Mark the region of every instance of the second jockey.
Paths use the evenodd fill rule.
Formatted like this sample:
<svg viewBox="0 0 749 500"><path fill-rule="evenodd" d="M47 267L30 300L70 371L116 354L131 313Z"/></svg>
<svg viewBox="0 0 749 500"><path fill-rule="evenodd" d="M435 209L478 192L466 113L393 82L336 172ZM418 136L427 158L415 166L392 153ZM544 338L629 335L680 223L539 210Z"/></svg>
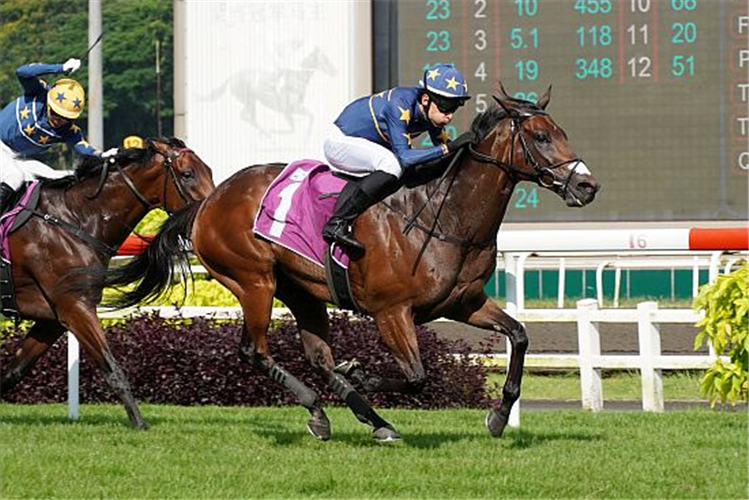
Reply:
<svg viewBox="0 0 749 500"><path fill-rule="evenodd" d="M72 58L61 64L29 64L18 67L16 74L23 88L23 94L0 110L0 161L2 165L0 172L0 214L5 210L13 192L21 187L24 181L39 177L60 177L62 172L55 170L34 158L55 143L67 143L80 155L106 157L114 155L118 150L114 149L102 153L87 142L80 128L75 121L81 114L85 105L85 92L80 83L70 78L62 78L50 87L38 77L48 74L72 73L80 67L80 60Z"/></svg>

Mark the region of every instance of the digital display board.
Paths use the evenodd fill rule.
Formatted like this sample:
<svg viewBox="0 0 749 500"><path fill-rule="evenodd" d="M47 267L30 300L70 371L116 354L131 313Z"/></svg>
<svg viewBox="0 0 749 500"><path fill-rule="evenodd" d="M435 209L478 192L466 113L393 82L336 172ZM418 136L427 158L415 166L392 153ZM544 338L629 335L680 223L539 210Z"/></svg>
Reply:
<svg viewBox="0 0 749 500"><path fill-rule="evenodd" d="M419 81L425 67L438 62L453 62L466 76L472 98L455 116L451 135L467 130L473 117L492 103L500 79L509 94L534 100L553 84L549 113L569 136L571 144L604 186L594 204L579 210L568 209L556 195L527 182L518 185L505 221L517 222L592 221L747 220L749 152L747 142L749 126L749 2L745 0L400 0L390 5L388 47L395 52L388 65L389 84L409 87ZM416 144L428 144L428 138L420 137Z"/></svg>

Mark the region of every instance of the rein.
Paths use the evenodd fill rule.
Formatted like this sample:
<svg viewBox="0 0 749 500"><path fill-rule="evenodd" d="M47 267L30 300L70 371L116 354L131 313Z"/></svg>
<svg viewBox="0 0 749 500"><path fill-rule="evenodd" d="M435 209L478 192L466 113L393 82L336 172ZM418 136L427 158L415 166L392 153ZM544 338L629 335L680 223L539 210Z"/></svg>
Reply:
<svg viewBox="0 0 749 500"><path fill-rule="evenodd" d="M511 125L512 129L510 163L505 162L497 158L482 153L477 150L472 142L467 145L467 149L474 160L495 166L503 170L515 181L524 180L532 181L545 188L559 187L563 195L567 194L569 184L581 159L578 157L542 167L534 156L526 141L521 129L522 121L536 114L547 114L543 111L536 111L519 117L508 117L512 119ZM477 247L485 249L496 247L496 242L494 238L485 241L477 242L464 240L435 231L443 207L449 192L457 175L457 169L452 177L438 208L434 221L431 228L422 225L415 221L430 202L447 176L454 168L462 154L463 148L456 154L441 177L434 191L412 217L404 216L406 224L402 232L407 235L414 227L426 233L429 238L434 237L441 241L453 244L464 248ZM514 164L516 139L519 140L526 164L531 166L535 175L531 174ZM552 171L572 163L576 163L563 181L558 181ZM393 211L393 206L386 204Z"/></svg>
<svg viewBox="0 0 749 500"><path fill-rule="evenodd" d="M101 171L99 183L94 194L90 196L85 196L89 199L94 199L100 195L102 191L109 173L109 166L114 165L118 173L120 173L125 183L138 200L150 210L155 207L140 191L129 176L128 176L114 157L106 160ZM193 151L188 148L176 148L167 157L160 153L165 158L162 166L169 175L174 183L178 193L184 202L190 202L188 198L181 183L180 183L173 166L173 162L183 153L192 153ZM163 195L162 199L166 200L167 189L168 185L168 177L165 175L164 180Z"/></svg>

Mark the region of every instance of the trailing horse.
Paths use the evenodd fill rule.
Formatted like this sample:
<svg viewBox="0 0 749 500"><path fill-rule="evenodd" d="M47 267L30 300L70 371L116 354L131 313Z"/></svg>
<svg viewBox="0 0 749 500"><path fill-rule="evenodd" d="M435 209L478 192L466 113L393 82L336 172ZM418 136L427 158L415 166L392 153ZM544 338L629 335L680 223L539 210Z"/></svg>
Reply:
<svg viewBox="0 0 749 500"><path fill-rule="evenodd" d="M146 149L125 149L114 158L86 160L75 174L63 178L41 180L39 205L23 209L32 215L25 224L10 234L8 241L12 262L11 269L19 317L34 321L15 356L3 370L0 386L0 394L7 394L22 380L32 366L66 330L72 332L106 377L108 382L124 404L132 425L140 429L147 426L133 396L128 382L110 350L96 312L96 307L102 298L103 276L111 258L139 221L153 208L161 207L170 213L205 198L214 190L211 169L178 139L149 139Z"/></svg>
<svg viewBox="0 0 749 500"><path fill-rule="evenodd" d="M374 427L374 439L386 441L400 438L394 428L379 416L348 380L354 378L368 391L420 391L428 377L420 358L414 325L445 317L506 335L513 347L501 405L490 411L485 422L492 436L502 436L513 404L519 398L524 359L528 343L524 327L484 294L484 287L497 265L497 233L517 182L529 180L557 193L569 206L578 207L592 202L600 185L568 144L566 134L545 111L551 94L547 92L536 104L508 97L503 90L496 106L475 118L471 126L478 142L434 167L440 177L413 189L403 189L367 211L355 221L354 234L365 246L365 255L349 264L351 291L361 310L372 316L406 379L391 379L366 374L363 367L349 363L336 366L329 343L329 326L325 302L333 302L324 269L285 247L255 235L252 228L265 192L284 167L280 164L247 167L222 183L201 205L187 208L170 219L144 254L109 275L109 283L122 285L143 279L118 305L131 305L160 294L170 285L174 264L188 258L182 239L191 238L194 252L210 274L238 296L245 318L239 355L294 393L311 414L307 429L322 440L330 438L330 424L317 395L272 359L266 340L274 295L284 302L296 318L307 359L361 421Z"/></svg>

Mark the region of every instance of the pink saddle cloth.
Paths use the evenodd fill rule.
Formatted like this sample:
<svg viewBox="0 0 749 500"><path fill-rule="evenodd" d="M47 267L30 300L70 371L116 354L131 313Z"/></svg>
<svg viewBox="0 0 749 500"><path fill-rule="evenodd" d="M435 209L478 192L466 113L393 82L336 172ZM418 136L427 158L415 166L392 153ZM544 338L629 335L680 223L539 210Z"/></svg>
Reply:
<svg viewBox="0 0 749 500"><path fill-rule="evenodd" d="M316 160L300 160L287 165L284 169L268 188L262 199L260 209L254 222L254 233L266 239L284 247L313 262L324 267L325 254L329 246L322 238L322 229L334 210L338 195L347 181L333 175L328 166ZM339 246L333 245L333 258L344 268L348 267L349 257Z"/></svg>
<svg viewBox="0 0 749 500"><path fill-rule="evenodd" d="M5 213L0 214L0 257L9 262L11 258L8 238L12 227L18 215L27 204L34 190L39 183L39 181L37 180L30 183L27 187L26 191L21 199L15 207Z"/></svg>

